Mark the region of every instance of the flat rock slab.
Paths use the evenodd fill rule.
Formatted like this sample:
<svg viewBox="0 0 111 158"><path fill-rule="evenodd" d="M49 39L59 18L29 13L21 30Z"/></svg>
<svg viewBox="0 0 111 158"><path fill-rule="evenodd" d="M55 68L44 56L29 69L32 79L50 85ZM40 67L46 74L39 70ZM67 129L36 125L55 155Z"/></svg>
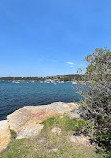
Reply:
<svg viewBox="0 0 111 158"><path fill-rule="evenodd" d="M20 109L7 116L7 120L9 121L10 129L15 131L17 133L18 139L20 134L21 136L21 132L22 134L24 130L25 132L27 128L34 124L38 124L42 122L48 118L52 117L53 116L59 115L63 115L64 113L69 111L75 108L77 108L77 104L73 103L67 103L59 102L55 102L57 103L48 104L50 105L34 106L27 106Z"/></svg>
<svg viewBox="0 0 111 158"><path fill-rule="evenodd" d="M73 109L73 110L66 113L69 118L72 119L80 119L80 114L78 113L78 109Z"/></svg>
<svg viewBox="0 0 111 158"><path fill-rule="evenodd" d="M1 151L6 148L9 142L10 142L11 136L9 126L9 124L7 120L2 120L4 121L0 121L0 151Z"/></svg>
<svg viewBox="0 0 111 158"><path fill-rule="evenodd" d="M51 131L53 133L55 133L60 134L61 132L61 128L57 127L53 127Z"/></svg>
<svg viewBox="0 0 111 158"><path fill-rule="evenodd" d="M16 139L30 138L34 137L40 134L41 130L43 129L44 125L40 124L33 124L29 125L21 130L18 134Z"/></svg>
<svg viewBox="0 0 111 158"><path fill-rule="evenodd" d="M47 151L49 152L57 152L58 150L58 148L53 148L49 150Z"/></svg>
<svg viewBox="0 0 111 158"><path fill-rule="evenodd" d="M77 144L77 145L90 146L91 146L89 139L89 137L83 135L77 136L73 136L73 135L69 137L69 140L73 143Z"/></svg>
<svg viewBox="0 0 111 158"><path fill-rule="evenodd" d="M74 108L71 110L66 112L66 115L71 119L80 119L80 115L78 109L79 109L79 105L76 103L74 103Z"/></svg>

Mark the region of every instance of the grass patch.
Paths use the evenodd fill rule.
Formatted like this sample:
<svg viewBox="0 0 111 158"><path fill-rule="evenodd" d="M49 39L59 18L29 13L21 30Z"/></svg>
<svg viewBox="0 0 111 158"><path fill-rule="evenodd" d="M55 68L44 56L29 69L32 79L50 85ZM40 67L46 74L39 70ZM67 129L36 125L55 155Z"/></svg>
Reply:
<svg viewBox="0 0 111 158"><path fill-rule="evenodd" d="M68 137L73 133L73 130L77 130L83 127L83 121L71 120L66 116L65 117L65 114L63 118L59 117L60 116L50 118L43 122L44 126L43 130L42 131L39 136L36 136L36 137L32 139L28 139L14 140L10 143L8 149L4 150L0 155L0 158L69 158L67 157L74 158L103 158L102 154L96 154L94 150L90 149L87 149L82 146L79 146L75 145L69 141ZM54 126L60 127L62 131L62 133L60 134L52 133L51 130ZM14 134L12 130L12 135L15 139L15 132ZM56 153L55 151L56 149Z"/></svg>
<svg viewBox="0 0 111 158"><path fill-rule="evenodd" d="M73 119L74 120L70 119L67 115L63 115L65 116L62 118L59 116L53 117L48 119L43 122L44 126L44 130L49 129L54 126L58 126L64 130L65 131L69 131L73 130L71 131L81 130L82 128L85 124L83 120L79 120Z"/></svg>

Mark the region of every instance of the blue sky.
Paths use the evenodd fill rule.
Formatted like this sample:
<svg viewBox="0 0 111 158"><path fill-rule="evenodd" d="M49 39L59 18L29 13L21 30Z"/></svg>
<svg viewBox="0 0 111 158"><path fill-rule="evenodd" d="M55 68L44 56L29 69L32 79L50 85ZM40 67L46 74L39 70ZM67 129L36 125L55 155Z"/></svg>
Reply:
<svg viewBox="0 0 111 158"><path fill-rule="evenodd" d="M77 68L81 68L85 71L86 64L83 60L87 55L92 53L95 48L102 48L106 46L111 49L111 0L0 0L0 76L41 76L67 74L73 74L77 72Z"/></svg>

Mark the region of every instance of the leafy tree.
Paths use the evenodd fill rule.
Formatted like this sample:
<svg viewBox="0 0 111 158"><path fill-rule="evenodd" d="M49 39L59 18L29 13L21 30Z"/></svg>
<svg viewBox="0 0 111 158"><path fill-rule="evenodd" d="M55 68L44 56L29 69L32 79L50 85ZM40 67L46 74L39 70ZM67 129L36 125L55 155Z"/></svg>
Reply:
<svg viewBox="0 0 111 158"><path fill-rule="evenodd" d="M90 134L93 136L93 140L100 146L108 150L111 148L111 50L106 48L102 49L103 48L97 48L92 54L87 56L85 59L89 64L87 67L84 80L88 80L89 81L86 85L87 87L86 92L82 93L84 99L81 103L80 111L83 118L87 120L90 120L91 124Z"/></svg>

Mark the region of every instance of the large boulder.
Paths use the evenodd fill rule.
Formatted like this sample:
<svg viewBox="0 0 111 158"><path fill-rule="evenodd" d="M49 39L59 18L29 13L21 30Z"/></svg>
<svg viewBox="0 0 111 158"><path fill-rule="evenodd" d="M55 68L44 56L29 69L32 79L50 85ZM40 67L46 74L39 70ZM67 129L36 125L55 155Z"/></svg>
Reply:
<svg viewBox="0 0 111 158"><path fill-rule="evenodd" d="M34 125L39 124L48 118L52 117L53 116L60 115L62 116L63 114L68 112L72 110L73 109L75 109L77 105L75 103L71 103L55 102L57 103L48 104L50 105L34 106L27 106L20 109L7 116L7 120L8 120L10 125L10 129L15 131L17 134L17 138L20 139L18 138L23 138L27 135L29 134L24 134L24 132L28 132L27 128L29 128L29 127ZM32 134L32 131L31 132Z"/></svg>
<svg viewBox="0 0 111 158"><path fill-rule="evenodd" d="M0 121L0 151L1 151L6 148L9 142L10 142L11 136L9 126L9 124L7 120L2 120L4 121Z"/></svg>

